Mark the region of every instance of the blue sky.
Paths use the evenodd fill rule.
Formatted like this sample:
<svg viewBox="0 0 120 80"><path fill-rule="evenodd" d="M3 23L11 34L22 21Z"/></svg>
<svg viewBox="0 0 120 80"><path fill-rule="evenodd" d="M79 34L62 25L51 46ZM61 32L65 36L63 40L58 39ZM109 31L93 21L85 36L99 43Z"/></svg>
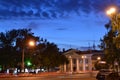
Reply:
<svg viewBox="0 0 120 80"><path fill-rule="evenodd" d="M103 37L106 32L106 30L104 27L104 26L109 20L110 19L106 16L105 11L109 6L114 5L119 6L119 0L103 0L105 1L99 0L0 0L0 32L4 32L8 30L14 29L27 28L31 28L33 32L34 32L36 36L39 36L44 38L51 42L53 42L59 46L57 47L64 48L75 48L88 47L93 45L94 42L96 46L100 43L99 39Z"/></svg>

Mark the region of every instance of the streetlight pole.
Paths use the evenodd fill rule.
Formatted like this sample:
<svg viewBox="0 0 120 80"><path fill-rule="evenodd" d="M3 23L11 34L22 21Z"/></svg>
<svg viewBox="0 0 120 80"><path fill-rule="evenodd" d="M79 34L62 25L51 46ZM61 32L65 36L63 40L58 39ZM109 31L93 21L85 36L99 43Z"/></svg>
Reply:
<svg viewBox="0 0 120 80"><path fill-rule="evenodd" d="M25 51L25 47L23 47L22 52L22 63L21 68L22 68L21 72L25 72L25 66L24 61ZM29 47L30 46L35 46L35 41L31 40L28 42Z"/></svg>
<svg viewBox="0 0 120 80"><path fill-rule="evenodd" d="M24 72L24 47L22 50L22 65L21 68L22 66L22 71L20 72Z"/></svg>
<svg viewBox="0 0 120 80"><path fill-rule="evenodd" d="M119 50L120 46L120 40L119 42L120 36L120 13L118 13L115 7L113 7L108 10L106 11L108 12L106 12L109 17L110 17L111 21L112 30L115 32L117 32L116 36L114 38L114 43L116 44L116 48L118 48ZM116 70L118 71L119 66L118 61L116 58L114 61L114 70L116 65L117 66Z"/></svg>

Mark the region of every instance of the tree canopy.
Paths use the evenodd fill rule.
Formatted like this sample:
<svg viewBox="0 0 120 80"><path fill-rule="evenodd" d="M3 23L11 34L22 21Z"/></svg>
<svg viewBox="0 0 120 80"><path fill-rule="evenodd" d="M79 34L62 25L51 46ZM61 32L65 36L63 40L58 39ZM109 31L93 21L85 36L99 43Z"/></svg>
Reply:
<svg viewBox="0 0 120 80"><path fill-rule="evenodd" d="M0 65L1 65L5 68L16 67L21 67L22 50L24 47L25 51L25 66L28 67L41 67L52 68L60 65L63 64L68 61L66 57L62 54L60 54L59 49L56 44L48 42L47 40L33 35L35 34L33 33L32 33L31 29L15 29L5 32L1 32L0 35ZM36 46L32 47L32 48L28 46L28 41L30 40L34 40L36 42ZM28 66L28 61L29 63L30 64L31 62L31 65L29 65Z"/></svg>
<svg viewBox="0 0 120 80"><path fill-rule="evenodd" d="M105 54L105 59L107 63L108 64L109 64L111 68L115 68L116 64L118 67L120 64L120 57L119 59L120 55L120 45L119 40L120 42L120 37L118 33L119 33L118 30L112 30L113 25L112 27L111 24L111 22L110 22L105 25L105 26L108 32L106 32L108 33L104 35L103 39L101 39L101 49L103 49Z"/></svg>

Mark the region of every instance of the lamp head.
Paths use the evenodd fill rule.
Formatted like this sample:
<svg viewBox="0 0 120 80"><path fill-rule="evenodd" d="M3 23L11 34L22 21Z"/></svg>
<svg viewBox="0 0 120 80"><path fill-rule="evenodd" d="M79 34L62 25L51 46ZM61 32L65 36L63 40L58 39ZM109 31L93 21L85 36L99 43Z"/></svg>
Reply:
<svg viewBox="0 0 120 80"><path fill-rule="evenodd" d="M30 42L29 40L29 46L35 46L35 41L31 40Z"/></svg>
<svg viewBox="0 0 120 80"><path fill-rule="evenodd" d="M108 16L109 15L116 13L116 8L114 7L109 8L106 12Z"/></svg>

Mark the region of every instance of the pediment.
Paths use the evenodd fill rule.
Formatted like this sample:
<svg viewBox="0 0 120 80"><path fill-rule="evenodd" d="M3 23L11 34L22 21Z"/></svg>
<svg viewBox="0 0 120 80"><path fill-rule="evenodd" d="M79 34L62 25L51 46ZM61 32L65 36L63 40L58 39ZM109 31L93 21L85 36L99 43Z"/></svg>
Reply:
<svg viewBox="0 0 120 80"><path fill-rule="evenodd" d="M78 50L75 50L73 49L69 51L64 53L64 55L69 56L79 56L79 54L77 54Z"/></svg>

